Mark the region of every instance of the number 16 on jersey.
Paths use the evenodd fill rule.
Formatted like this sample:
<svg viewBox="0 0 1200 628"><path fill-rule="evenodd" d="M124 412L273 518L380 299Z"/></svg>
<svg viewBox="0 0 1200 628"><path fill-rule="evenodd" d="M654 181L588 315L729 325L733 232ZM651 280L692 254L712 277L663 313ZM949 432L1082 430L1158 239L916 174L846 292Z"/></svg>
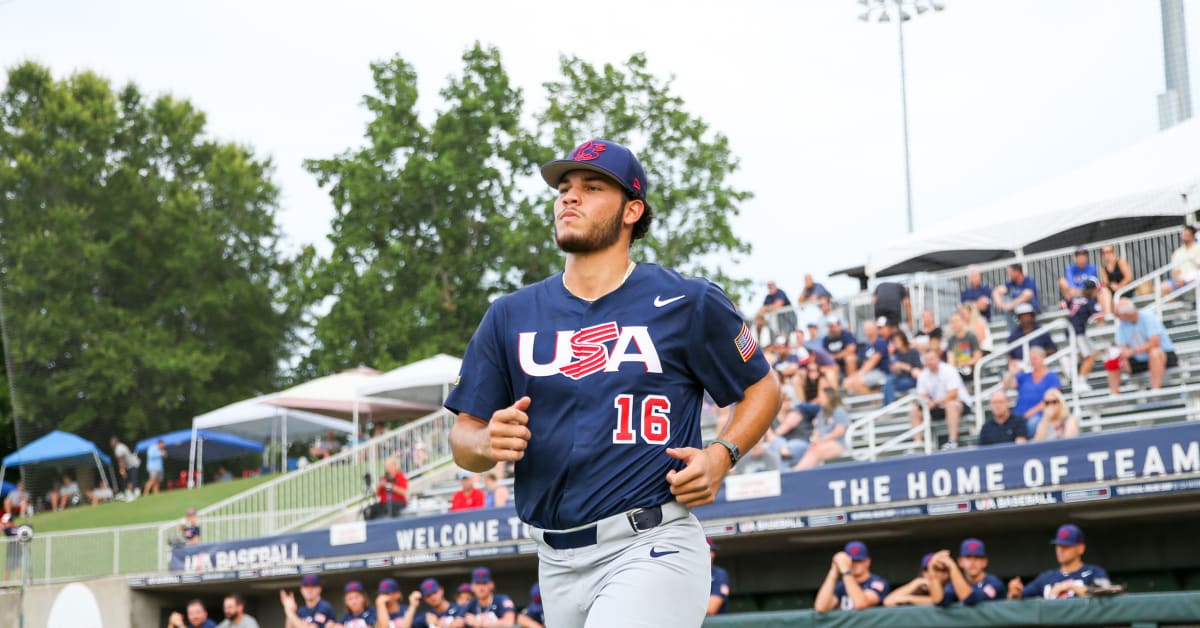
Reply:
<svg viewBox="0 0 1200 628"><path fill-rule="evenodd" d="M644 397L640 404L640 428L638 432L645 443L659 445L667 443L670 437L670 416L671 404L668 398L661 395L651 394ZM613 444L632 444L637 442L637 435L634 431L634 417L635 399L633 394L620 394L614 400L614 406L617 411L617 426L612 435Z"/></svg>

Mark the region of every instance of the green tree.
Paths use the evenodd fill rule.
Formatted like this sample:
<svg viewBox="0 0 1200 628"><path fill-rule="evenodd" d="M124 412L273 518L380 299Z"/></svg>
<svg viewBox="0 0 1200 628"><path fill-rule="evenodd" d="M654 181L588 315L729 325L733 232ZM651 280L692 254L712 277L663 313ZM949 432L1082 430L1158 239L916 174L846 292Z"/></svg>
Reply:
<svg viewBox="0 0 1200 628"><path fill-rule="evenodd" d="M702 119L686 111L683 99L672 92L672 79L660 79L648 71L645 54L635 54L620 67L609 64L599 68L571 55L560 59L561 78L545 84L548 106L538 117L541 133L555 149L554 155L561 156L586 138L601 137L628 145L638 154L651 184L647 195L656 217L648 237L635 244L634 258L669 266L687 274L707 277L737 296L749 286L747 281L737 279L733 273L740 255L749 254L751 245L735 236L729 221L752 194L733 188L727 179L740 165L725 136L712 130Z"/></svg>
<svg viewBox="0 0 1200 628"><path fill-rule="evenodd" d="M165 96L149 99L132 83L116 92L105 79L87 71L56 81L46 67L25 62L11 69L0 102L0 266L15 386L26 420L38 434L55 427L101 439L111 430L132 439L190 423L191 416L273 386L287 353L295 309L284 305L281 278L291 270L278 249L277 198L269 161L255 157L250 149L205 137L205 115L187 102Z"/></svg>

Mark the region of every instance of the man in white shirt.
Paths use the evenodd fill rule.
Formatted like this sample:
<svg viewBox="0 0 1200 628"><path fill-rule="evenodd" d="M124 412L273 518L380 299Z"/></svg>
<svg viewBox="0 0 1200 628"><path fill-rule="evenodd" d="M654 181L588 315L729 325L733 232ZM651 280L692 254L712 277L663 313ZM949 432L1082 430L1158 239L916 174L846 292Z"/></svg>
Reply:
<svg viewBox="0 0 1200 628"><path fill-rule="evenodd" d="M1196 228L1190 225L1185 225L1181 233L1181 246L1173 252L1171 259L1171 268L1167 282L1163 283L1160 289L1164 296L1197 280L1200 270L1200 245L1197 245L1195 240Z"/></svg>
<svg viewBox="0 0 1200 628"><path fill-rule="evenodd" d="M917 380L915 391L922 400L929 406L931 420L945 420L947 425L949 440L942 446L943 450L956 448L961 417L969 407L970 401L969 394L957 370L941 362L940 352L935 349L927 349L923 354L923 362L926 368L922 370ZM914 404L910 409L910 421L913 428L922 424L923 414L920 404ZM918 442L922 441L924 436L919 431L914 438Z"/></svg>

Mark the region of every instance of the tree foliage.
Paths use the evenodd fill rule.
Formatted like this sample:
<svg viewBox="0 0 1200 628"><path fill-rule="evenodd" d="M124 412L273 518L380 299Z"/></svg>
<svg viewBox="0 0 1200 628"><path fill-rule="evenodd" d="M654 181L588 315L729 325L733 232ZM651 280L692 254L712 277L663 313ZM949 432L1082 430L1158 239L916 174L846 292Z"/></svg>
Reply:
<svg viewBox="0 0 1200 628"><path fill-rule="evenodd" d="M104 78L86 71L58 81L42 66L26 62L11 69L0 102L0 267L15 386L25 417L39 433L55 427L99 437L112 430L133 438L188 424L193 415L273 386L286 351L295 310L284 306L282 276L291 271L277 245L277 190L270 178L270 161L256 158L249 149L205 137L205 115L187 102L167 96L149 98L131 84L115 91Z"/></svg>

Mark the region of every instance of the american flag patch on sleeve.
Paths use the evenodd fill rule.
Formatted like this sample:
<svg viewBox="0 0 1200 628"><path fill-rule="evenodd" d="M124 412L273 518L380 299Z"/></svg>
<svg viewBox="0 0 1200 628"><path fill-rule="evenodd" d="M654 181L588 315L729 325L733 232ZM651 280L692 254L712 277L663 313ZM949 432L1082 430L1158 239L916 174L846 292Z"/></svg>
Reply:
<svg viewBox="0 0 1200 628"><path fill-rule="evenodd" d="M744 322L741 330L733 340L739 354L743 360L743 362L747 362L754 354L758 350L758 346L748 326Z"/></svg>

